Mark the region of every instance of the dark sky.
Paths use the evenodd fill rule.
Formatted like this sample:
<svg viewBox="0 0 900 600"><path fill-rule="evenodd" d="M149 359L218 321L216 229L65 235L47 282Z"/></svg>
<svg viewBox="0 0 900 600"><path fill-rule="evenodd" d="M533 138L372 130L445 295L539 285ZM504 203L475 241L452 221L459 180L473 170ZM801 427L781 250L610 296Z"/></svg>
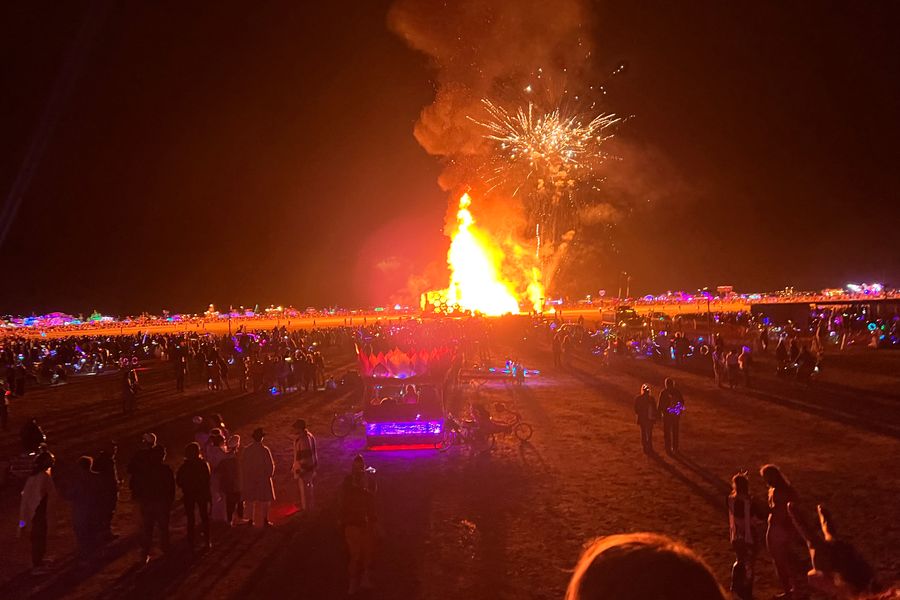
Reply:
<svg viewBox="0 0 900 600"><path fill-rule="evenodd" d="M435 182L441 167L414 142L412 124L434 94L427 62L386 29L387 2L225 2L110 2L84 52L83 59L0 253L6 276L0 297L0 314L52 310L122 312L167 309L195 312L209 304L363 305L380 303L447 250L442 230L447 198ZM620 131L620 143L639 150L621 174L638 182L638 206L616 230L618 254L584 272L584 291L613 286L620 269L631 272L638 292L730 283L746 291L791 285L810 289L875 278L900 283L900 253L897 249L900 117L900 37L895 34L900 9L887 2L805 3L687 2L597 2L597 54L611 65L627 60L628 70L610 86L610 107L635 117ZM5 202L90 3L4 3L0 9L0 192Z"/></svg>

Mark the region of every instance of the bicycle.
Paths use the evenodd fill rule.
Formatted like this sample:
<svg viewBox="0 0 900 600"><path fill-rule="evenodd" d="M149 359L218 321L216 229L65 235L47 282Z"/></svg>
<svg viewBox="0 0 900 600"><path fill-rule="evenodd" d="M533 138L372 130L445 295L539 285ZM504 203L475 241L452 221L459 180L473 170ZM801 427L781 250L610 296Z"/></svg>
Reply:
<svg viewBox="0 0 900 600"><path fill-rule="evenodd" d="M518 413L512 412L513 419L505 422L492 421L492 432L481 431L474 421L460 420L448 413L445 419L441 440L435 445L440 452L445 452L455 445L465 445L480 453L492 450L496 445L498 435L513 435L521 442L527 442L533 435L533 428L530 424L523 421Z"/></svg>
<svg viewBox="0 0 900 600"><path fill-rule="evenodd" d="M364 419L362 410L357 412L336 413L333 418L331 424L331 431L334 436L341 439L345 438L356 429L362 427L364 423Z"/></svg>

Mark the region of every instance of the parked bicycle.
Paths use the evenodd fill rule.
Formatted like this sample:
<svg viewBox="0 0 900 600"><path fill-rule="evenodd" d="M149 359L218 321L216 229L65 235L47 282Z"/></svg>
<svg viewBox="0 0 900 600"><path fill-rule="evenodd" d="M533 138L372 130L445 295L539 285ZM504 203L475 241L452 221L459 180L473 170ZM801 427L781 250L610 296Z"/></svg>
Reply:
<svg viewBox="0 0 900 600"><path fill-rule="evenodd" d="M460 419L449 413L445 418L441 441L435 445L440 451L445 452L455 445L466 446L478 453L489 451L495 447L498 436L505 435L513 435L521 442L529 441L533 434L533 426L523 421L518 413L510 412L511 417L506 421L492 420L489 426L483 427L479 426L475 420Z"/></svg>
<svg viewBox="0 0 900 600"><path fill-rule="evenodd" d="M358 428L362 428L364 424L364 419L362 410L357 412L338 413L334 415L331 424L331 431L334 436L341 439L346 437L351 433Z"/></svg>

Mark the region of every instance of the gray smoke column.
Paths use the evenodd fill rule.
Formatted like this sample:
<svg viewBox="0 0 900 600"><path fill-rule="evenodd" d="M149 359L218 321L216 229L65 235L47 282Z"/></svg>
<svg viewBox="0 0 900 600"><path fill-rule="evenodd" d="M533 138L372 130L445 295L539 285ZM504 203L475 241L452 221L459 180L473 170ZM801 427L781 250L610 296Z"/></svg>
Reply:
<svg viewBox="0 0 900 600"><path fill-rule="evenodd" d="M455 193L462 186L477 188L482 184L474 172L491 150L484 129L469 118L484 115L481 98L489 98L498 103L521 104L528 101L555 103L571 84L579 85L591 55L590 32L591 16L586 3L579 0L398 0L389 11L388 25L413 48L432 58L436 74L436 93L434 102L423 109L413 133L427 153L445 158L446 167L440 179L442 188ZM526 89L531 90L532 97L526 97Z"/></svg>

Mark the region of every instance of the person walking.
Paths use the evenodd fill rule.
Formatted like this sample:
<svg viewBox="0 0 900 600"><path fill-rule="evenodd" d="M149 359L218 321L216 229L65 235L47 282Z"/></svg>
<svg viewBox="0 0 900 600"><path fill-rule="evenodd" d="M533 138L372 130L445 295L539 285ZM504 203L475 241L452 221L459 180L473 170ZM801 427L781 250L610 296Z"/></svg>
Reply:
<svg viewBox="0 0 900 600"><path fill-rule="evenodd" d="M139 470L133 479L133 496L139 506L142 524L141 547L141 562L145 564L151 560L150 552L152 544L154 529L158 528L160 533L160 546L164 553L169 551L169 526L170 512L175 496L175 477L171 468L164 462L166 454L165 447L156 445L147 451L147 462L144 468Z"/></svg>
<svg viewBox="0 0 900 600"><path fill-rule="evenodd" d="M178 470L176 477L176 483L182 491L184 507L187 519L187 538L189 546L193 550L195 543L195 527L196 511L200 513L201 533L206 549L211 548L210 531L210 507L211 503L210 484L210 465L202 458L199 445L194 441L185 446L184 453L184 461Z"/></svg>
<svg viewBox="0 0 900 600"><path fill-rule="evenodd" d="M726 505L729 523L729 536L731 545L735 554L735 561L732 566L730 591L740 600L752 600L753 596L754 563L757 551L757 537L754 527L755 523L760 521L749 488L749 483L746 472L736 473L732 478L732 490L727 499Z"/></svg>
<svg viewBox="0 0 900 600"><path fill-rule="evenodd" d="M680 441L680 418L685 409L683 397L681 391L677 389L673 378L665 378L664 388L660 394L658 404L658 413L662 417L664 430L664 444L667 453L674 454L678 452Z"/></svg>
<svg viewBox="0 0 900 600"><path fill-rule="evenodd" d="M377 518L374 506L374 496L377 490L377 485L374 477L375 469L366 467L363 457L357 453L353 460L350 474L345 478L341 488L339 500L339 524L343 532L349 555L348 569L349 585L349 594L353 595L361 588L368 588L372 586L370 573L373 557Z"/></svg>
<svg viewBox="0 0 900 600"><path fill-rule="evenodd" d="M768 487L768 501L769 511L766 535L766 545L774 563L777 575L783 590L776 598L793 599L794 589L793 583L797 576L796 561L791 546L799 541L798 535L791 518L788 505L798 501L798 495L788 480L776 465L766 464L760 470L760 474Z"/></svg>
<svg viewBox="0 0 900 600"><path fill-rule="evenodd" d="M292 472L298 488L299 496L299 509L306 513L314 508L314 483L318 467L318 461L316 440L312 433L307 430L306 420L300 419L293 424L295 435L293 442L293 452L294 460L292 466Z"/></svg>
<svg viewBox="0 0 900 600"><path fill-rule="evenodd" d="M30 527L30 533L32 568L32 574L38 575L48 573L45 561L47 545L49 501L55 492L55 488L52 476L52 467L55 461L54 457L50 452L44 451L37 456L32 472L26 481L21 495L17 536L21 535L26 528Z"/></svg>
<svg viewBox="0 0 900 600"><path fill-rule="evenodd" d="M266 434L263 428L257 428L253 433L254 442L245 448L240 454L241 490L243 498L250 506L251 522L257 527L268 527L272 525L268 518L269 507L275 499L274 487L272 479L275 471L274 463L270 449L262 443Z"/></svg>
<svg viewBox="0 0 900 600"><path fill-rule="evenodd" d="M657 407L651 392L650 385L645 383L641 387L640 394L634 399L634 410L641 433L641 441L644 453L649 454L653 453L652 440L652 432L654 424L657 419Z"/></svg>

